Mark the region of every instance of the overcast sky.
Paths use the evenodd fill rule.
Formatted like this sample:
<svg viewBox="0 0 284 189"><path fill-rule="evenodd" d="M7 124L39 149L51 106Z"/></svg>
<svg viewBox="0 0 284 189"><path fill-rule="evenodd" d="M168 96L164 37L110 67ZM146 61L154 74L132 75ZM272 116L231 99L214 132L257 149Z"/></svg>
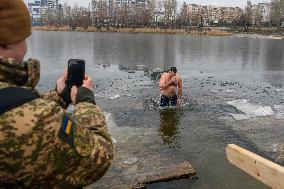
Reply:
<svg viewBox="0 0 284 189"><path fill-rule="evenodd" d="M247 0L177 0L180 6L183 2L198 4L203 5L208 5L225 6L237 6L243 8L245 7ZM86 6L86 8L91 0L59 0L59 2L63 4L65 2L66 2L71 5L77 4L79 6ZM271 0L251 0L253 4L254 3L264 2L268 2ZM35 0L23 0L27 3L28 2L32 2Z"/></svg>

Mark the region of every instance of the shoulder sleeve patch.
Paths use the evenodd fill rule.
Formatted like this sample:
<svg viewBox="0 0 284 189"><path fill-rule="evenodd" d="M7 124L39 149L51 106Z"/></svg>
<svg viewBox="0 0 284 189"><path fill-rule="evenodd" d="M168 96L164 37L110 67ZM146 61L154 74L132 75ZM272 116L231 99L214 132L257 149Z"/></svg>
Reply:
<svg viewBox="0 0 284 189"><path fill-rule="evenodd" d="M61 127L59 132L59 136L63 142L67 143L68 144L76 151L79 156L84 157L90 156L94 147L94 143L92 139L92 135L90 131L87 129L79 126L76 122L72 117L71 115L67 114L66 114L62 116L62 118Z"/></svg>
<svg viewBox="0 0 284 189"><path fill-rule="evenodd" d="M74 132L76 125L75 121L72 118L72 117L66 114L65 113L62 117L61 126L59 133L59 137L65 142L69 144L70 146L74 147L73 136L74 136Z"/></svg>

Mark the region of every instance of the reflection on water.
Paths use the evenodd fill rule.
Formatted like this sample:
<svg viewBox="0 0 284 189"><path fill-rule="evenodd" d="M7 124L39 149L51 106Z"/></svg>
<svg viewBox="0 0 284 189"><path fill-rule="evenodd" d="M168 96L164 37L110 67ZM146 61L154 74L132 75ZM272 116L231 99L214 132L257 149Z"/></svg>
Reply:
<svg viewBox="0 0 284 189"><path fill-rule="evenodd" d="M173 141L178 142L175 140L179 138L178 133L179 135L179 127L181 115L178 111L179 110L172 108L174 109L164 109L160 111L160 126L159 131L164 144L171 144Z"/></svg>

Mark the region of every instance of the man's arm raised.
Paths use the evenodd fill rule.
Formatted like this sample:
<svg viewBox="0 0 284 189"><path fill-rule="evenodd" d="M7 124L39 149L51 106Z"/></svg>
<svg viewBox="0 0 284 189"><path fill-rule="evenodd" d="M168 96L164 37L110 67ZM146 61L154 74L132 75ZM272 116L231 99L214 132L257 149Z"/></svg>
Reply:
<svg viewBox="0 0 284 189"><path fill-rule="evenodd" d="M182 81L181 76L178 76L178 99L180 100L182 96Z"/></svg>
<svg viewBox="0 0 284 189"><path fill-rule="evenodd" d="M166 82L166 79L167 73L163 73L165 74L162 74L159 85L162 90L166 88L170 85L175 81L175 78L174 77L170 79L172 80L168 81L170 82Z"/></svg>

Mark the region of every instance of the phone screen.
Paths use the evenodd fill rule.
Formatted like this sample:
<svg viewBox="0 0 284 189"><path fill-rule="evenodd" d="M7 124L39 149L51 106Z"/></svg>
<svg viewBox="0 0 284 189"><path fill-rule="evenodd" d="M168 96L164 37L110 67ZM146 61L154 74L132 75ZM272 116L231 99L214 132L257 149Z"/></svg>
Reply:
<svg viewBox="0 0 284 189"><path fill-rule="evenodd" d="M68 87L70 91L72 87L72 86L76 85L74 86L80 87L83 83L84 78L85 74L85 61L80 59L70 59L68 62Z"/></svg>

